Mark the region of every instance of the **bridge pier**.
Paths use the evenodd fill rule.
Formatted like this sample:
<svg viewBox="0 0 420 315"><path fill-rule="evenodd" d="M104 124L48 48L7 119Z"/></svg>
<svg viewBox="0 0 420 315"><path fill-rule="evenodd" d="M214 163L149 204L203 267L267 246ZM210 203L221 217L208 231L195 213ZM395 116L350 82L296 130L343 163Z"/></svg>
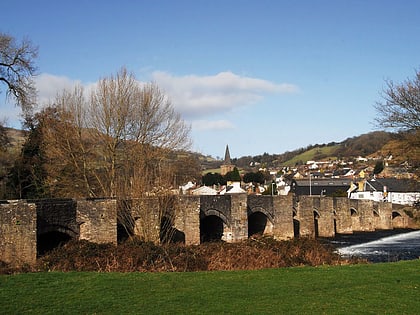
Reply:
<svg viewBox="0 0 420 315"><path fill-rule="evenodd" d="M200 196L179 196L178 199L178 206L176 207L175 226L178 230L183 231L185 235L185 245L196 245L200 244Z"/></svg>
<svg viewBox="0 0 420 315"><path fill-rule="evenodd" d="M0 203L0 260L9 264L14 267L18 267L26 264L33 265L36 261L37 251L36 253L37 233L37 225L36 227L37 218L36 205L33 203L28 203L24 200L17 201L11 201Z"/></svg>
<svg viewBox="0 0 420 315"><path fill-rule="evenodd" d="M392 203L389 203L384 202L380 203L373 203L374 219L375 229L382 230L386 230L391 229L393 228L392 221Z"/></svg>
<svg viewBox="0 0 420 315"><path fill-rule="evenodd" d="M293 196L291 194L284 196L274 196L273 199L274 216L273 231L273 235L275 239L284 240L291 239L294 237L293 216Z"/></svg>
<svg viewBox="0 0 420 315"><path fill-rule="evenodd" d="M315 210L319 213L318 224L318 235L316 236L323 237L334 237L336 232L334 221L333 200L332 198L321 197L319 200L319 208Z"/></svg>
<svg viewBox="0 0 420 315"><path fill-rule="evenodd" d="M345 197L338 197L333 199L333 208L335 219L336 233L341 234L353 234L352 216L352 212L349 205L349 199Z"/></svg>
<svg viewBox="0 0 420 315"><path fill-rule="evenodd" d="M299 237L315 237L315 232L314 211L314 207L313 202L316 197L306 196L300 196L299 199L297 213L296 218L299 222Z"/></svg>

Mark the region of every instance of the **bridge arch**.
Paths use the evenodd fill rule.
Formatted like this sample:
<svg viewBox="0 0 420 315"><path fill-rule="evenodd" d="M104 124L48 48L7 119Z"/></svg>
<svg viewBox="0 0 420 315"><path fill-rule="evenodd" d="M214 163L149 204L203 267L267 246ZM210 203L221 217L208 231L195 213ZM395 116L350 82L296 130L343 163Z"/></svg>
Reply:
<svg viewBox="0 0 420 315"><path fill-rule="evenodd" d="M79 234L71 229L67 227L59 225L49 225L41 228L37 231L37 256L41 256L54 249L62 246L69 242L70 240L78 238Z"/></svg>
<svg viewBox="0 0 420 315"><path fill-rule="evenodd" d="M293 218L293 232L294 238L299 238L300 236L300 221L298 217L297 210L298 209L293 208L292 216Z"/></svg>
<svg viewBox="0 0 420 315"><path fill-rule="evenodd" d="M393 228L401 228L405 227L406 224L404 216L398 211L393 210L392 213L391 218L392 216L392 224Z"/></svg>
<svg viewBox="0 0 420 315"><path fill-rule="evenodd" d="M161 244L174 243L181 243L185 244L185 233L175 228L174 219L174 217L169 215L164 215L161 217L160 224L160 229L159 234L160 242Z"/></svg>
<svg viewBox="0 0 420 315"><path fill-rule="evenodd" d="M251 212L248 212L248 237L250 237L254 235L258 235L271 234L273 230L273 226L274 226L272 217L267 215L267 212L259 211L255 211Z"/></svg>
<svg viewBox="0 0 420 315"><path fill-rule="evenodd" d="M320 214L317 209L313 209L314 226L314 233L315 237L318 237L319 235L319 221L318 221L320 217Z"/></svg>
<svg viewBox="0 0 420 315"><path fill-rule="evenodd" d="M264 208L260 206L255 206L257 207L248 207L247 211L248 213L248 219L252 214L256 213L260 213L264 214L271 223L274 224L274 218L272 214Z"/></svg>
<svg viewBox="0 0 420 315"><path fill-rule="evenodd" d="M200 212L200 243L206 242L210 242L221 241L225 230L225 226L230 228L230 224L228 219L222 212L215 209L207 209Z"/></svg>
<svg viewBox="0 0 420 315"><path fill-rule="evenodd" d="M353 231L357 231L361 230L360 217L358 212L357 209L353 208L350 208L351 225Z"/></svg>
<svg viewBox="0 0 420 315"><path fill-rule="evenodd" d="M338 234L337 233L337 223L338 217L337 212L334 208L333 213L333 223L334 235Z"/></svg>

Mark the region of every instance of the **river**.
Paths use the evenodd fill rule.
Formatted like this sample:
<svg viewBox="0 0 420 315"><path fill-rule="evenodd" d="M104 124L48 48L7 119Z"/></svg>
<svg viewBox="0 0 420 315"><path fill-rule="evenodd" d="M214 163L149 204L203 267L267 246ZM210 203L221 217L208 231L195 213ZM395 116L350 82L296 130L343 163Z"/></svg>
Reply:
<svg viewBox="0 0 420 315"><path fill-rule="evenodd" d="M402 260L420 259L420 230L412 230L400 229L398 230L367 232L361 232L348 235L339 235L334 238L329 240L337 249L337 251L343 258L358 257L366 259L371 262L392 262Z"/></svg>

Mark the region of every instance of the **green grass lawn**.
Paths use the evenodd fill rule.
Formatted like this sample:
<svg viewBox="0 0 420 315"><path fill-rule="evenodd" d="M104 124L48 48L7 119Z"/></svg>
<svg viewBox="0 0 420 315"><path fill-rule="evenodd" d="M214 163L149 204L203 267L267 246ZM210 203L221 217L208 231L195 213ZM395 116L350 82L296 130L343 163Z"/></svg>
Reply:
<svg viewBox="0 0 420 315"><path fill-rule="evenodd" d="M35 273L0 276L0 314L177 314L378 314L418 314L420 310L420 260L393 263L360 265L286 268L254 271L239 271L180 273L58 273Z"/></svg>

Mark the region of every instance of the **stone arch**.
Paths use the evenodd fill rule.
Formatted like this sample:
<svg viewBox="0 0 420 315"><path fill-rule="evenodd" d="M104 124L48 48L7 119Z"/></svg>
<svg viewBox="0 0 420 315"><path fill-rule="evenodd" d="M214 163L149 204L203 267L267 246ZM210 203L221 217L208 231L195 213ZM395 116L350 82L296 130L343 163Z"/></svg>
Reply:
<svg viewBox="0 0 420 315"><path fill-rule="evenodd" d="M293 216L293 232L294 238L299 238L300 234L300 220L298 218L298 214L297 209L293 207L292 218Z"/></svg>
<svg viewBox="0 0 420 315"><path fill-rule="evenodd" d="M59 225L48 225L37 231L37 256L41 256L54 249L60 247L64 245L73 239L77 239L79 234L71 229L67 227Z"/></svg>
<svg viewBox="0 0 420 315"><path fill-rule="evenodd" d="M333 223L334 235L338 234L337 233L337 222L338 218L337 211L335 210L333 210Z"/></svg>
<svg viewBox="0 0 420 315"><path fill-rule="evenodd" d="M378 209L375 209L374 207L373 212L373 225L374 229L376 229L380 227L381 225L381 219Z"/></svg>
<svg viewBox="0 0 420 315"><path fill-rule="evenodd" d="M394 210L393 212L392 210L392 224L393 228L404 228L405 226L405 220L403 215L399 212Z"/></svg>
<svg viewBox="0 0 420 315"><path fill-rule="evenodd" d="M319 223L318 221L320 217L320 215L317 209L313 209L314 226L314 233L315 237L318 237L319 235Z"/></svg>
<svg viewBox="0 0 420 315"><path fill-rule="evenodd" d="M223 222L225 224L230 227L230 223L228 219L221 211L214 209L206 209L208 210L200 211L200 220L204 219L205 217L214 216L219 217Z"/></svg>
<svg viewBox="0 0 420 315"><path fill-rule="evenodd" d="M185 233L175 228L174 224L174 220L173 216L164 215L161 217L160 224L159 236L160 242L161 244L170 243L181 243L185 244Z"/></svg>
<svg viewBox="0 0 420 315"><path fill-rule="evenodd" d="M274 224L274 219L272 214L264 208L260 206L255 206L257 207L248 207L248 219L252 214L256 213L260 212L260 213L264 214L271 223Z"/></svg>
<svg viewBox="0 0 420 315"><path fill-rule="evenodd" d="M360 217L358 212L357 209L353 208L350 208L350 215L352 227L353 232L354 231L359 231L361 230Z"/></svg>
<svg viewBox="0 0 420 315"><path fill-rule="evenodd" d="M401 213L400 213L397 211L392 211L392 219L399 218L397 217L402 217Z"/></svg>
<svg viewBox="0 0 420 315"><path fill-rule="evenodd" d="M77 238L79 234L79 233L65 226L59 225L48 225L38 229L37 232L38 235L46 234L50 232L57 232L69 235L69 237L73 238Z"/></svg>
<svg viewBox="0 0 420 315"><path fill-rule="evenodd" d="M210 242L221 241L225 230L225 226L229 227L230 226L228 218L220 211L213 209L207 209L200 212L200 243L206 242Z"/></svg>
<svg viewBox="0 0 420 315"><path fill-rule="evenodd" d="M250 237L254 235L258 235L271 234L273 230L273 223L268 216L264 212L260 211L255 211L249 214L248 215L248 237Z"/></svg>
<svg viewBox="0 0 420 315"><path fill-rule="evenodd" d="M133 217L132 210L133 205L134 201L132 200L119 200L117 206L117 243L119 244L134 236L135 232L135 226L136 218Z"/></svg>
<svg viewBox="0 0 420 315"><path fill-rule="evenodd" d="M206 216L200 220L200 241L201 243L206 242L210 242L221 241L223 236L224 230L224 223L222 219L218 216L214 215L208 215L210 216Z"/></svg>

